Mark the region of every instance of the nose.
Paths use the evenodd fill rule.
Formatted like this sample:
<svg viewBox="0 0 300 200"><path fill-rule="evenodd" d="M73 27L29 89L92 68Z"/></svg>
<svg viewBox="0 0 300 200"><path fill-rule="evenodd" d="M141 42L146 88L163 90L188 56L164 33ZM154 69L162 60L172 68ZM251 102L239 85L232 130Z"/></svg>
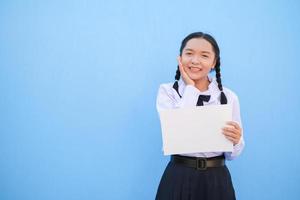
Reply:
<svg viewBox="0 0 300 200"><path fill-rule="evenodd" d="M196 65L200 63L200 58L199 60L198 56L193 56L191 60L192 64Z"/></svg>

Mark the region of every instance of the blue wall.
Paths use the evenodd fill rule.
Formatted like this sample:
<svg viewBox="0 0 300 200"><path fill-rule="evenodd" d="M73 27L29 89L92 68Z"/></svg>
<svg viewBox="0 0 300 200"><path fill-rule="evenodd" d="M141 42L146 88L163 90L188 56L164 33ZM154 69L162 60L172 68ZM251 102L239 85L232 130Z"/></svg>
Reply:
<svg viewBox="0 0 300 200"><path fill-rule="evenodd" d="M1 1L0 6L0 200L79 200L108 199L149 200L154 198L161 175L169 158L162 155L159 119L154 106L159 83L173 81L180 42L184 36L193 31L205 31L215 36L221 48L223 82L239 95L246 143L246 148L241 157L229 164L238 199L246 200L261 199L265 200L300 199L299 180L300 156L299 111L300 95L299 72L300 42L299 37L300 27L299 0L262 1L201 1L197 0L179 1L73 1Z"/></svg>

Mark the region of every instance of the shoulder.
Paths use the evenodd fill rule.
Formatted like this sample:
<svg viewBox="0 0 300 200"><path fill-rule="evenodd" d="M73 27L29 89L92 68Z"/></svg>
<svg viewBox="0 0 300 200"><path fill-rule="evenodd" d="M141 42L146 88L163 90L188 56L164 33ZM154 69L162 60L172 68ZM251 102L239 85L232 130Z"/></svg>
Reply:
<svg viewBox="0 0 300 200"><path fill-rule="evenodd" d="M159 85L159 89L170 90L174 87L173 86L174 82L171 82L167 83L163 83Z"/></svg>
<svg viewBox="0 0 300 200"><path fill-rule="evenodd" d="M168 83L164 83L160 84L158 91L158 93L157 98L160 99L164 99L168 98L166 99L178 100L178 97L180 100L180 96L179 98L177 91L173 88L174 82L170 82ZM181 90L180 86L179 85L179 90Z"/></svg>
<svg viewBox="0 0 300 200"><path fill-rule="evenodd" d="M223 87L223 90L226 96L229 103L232 103L237 101L238 103L239 99L238 96L235 92L230 89L226 87Z"/></svg>
<svg viewBox="0 0 300 200"><path fill-rule="evenodd" d="M233 103L237 101L238 101L238 96L234 91L223 85L223 91L227 99L228 103ZM212 82L211 86L210 86L213 92L213 94L217 95L219 99L220 91L218 87L218 84L215 78L211 78Z"/></svg>
<svg viewBox="0 0 300 200"><path fill-rule="evenodd" d="M169 82L167 83L163 83L159 85L158 93L161 94L173 94L175 90L173 88L174 82Z"/></svg>

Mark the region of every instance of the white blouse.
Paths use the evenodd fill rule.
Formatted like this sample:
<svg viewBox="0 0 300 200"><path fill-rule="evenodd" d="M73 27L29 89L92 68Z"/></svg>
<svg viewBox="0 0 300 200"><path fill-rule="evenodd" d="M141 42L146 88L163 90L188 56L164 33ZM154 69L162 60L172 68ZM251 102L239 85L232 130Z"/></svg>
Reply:
<svg viewBox="0 0 300 200"><path fill-rule="evenodd" d="M210 83L207 90L202 92L195 87L191 85L185 85L184 81L181 78L178 82L179 87L178 91L182 97L181 98L173 87L174 82L170 83L161 84L158 91L157 101L156 104L158 112L165 109L171 109L187 107L196 106L199 95L211 95L209 102L203 102L204 106L209 105L215 105L220 104L220 91L217 84L216 80L209 77ZM227 100L227 104L232 104L233 109L232 116L233 121L235 121L242 127L241 119L240 114L240 107L238 98L236 94L232 91L227 88L223 87L223 92L225 93ZM224 152L225 157L227 160L231 160L237 157L242 151L244 147L245 143L243 137L243 131L242 136L238 144L234 145L233 152ZM206 152L204 153L199 153L181 154L181 155L197 157L211 157L218 156L223 154L223 152Z"/></svg>

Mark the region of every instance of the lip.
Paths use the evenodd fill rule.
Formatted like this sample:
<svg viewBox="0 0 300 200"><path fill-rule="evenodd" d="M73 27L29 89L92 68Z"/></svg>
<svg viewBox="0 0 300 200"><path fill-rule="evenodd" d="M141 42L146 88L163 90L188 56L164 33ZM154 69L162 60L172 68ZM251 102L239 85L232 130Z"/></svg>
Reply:
<svg viewBox="0 0 300 200"><path fill-rule="evenodd" d="M191 70L193 72L203 71L202 70L202 69L198 67L188 67L190 71Z"/></svg>

